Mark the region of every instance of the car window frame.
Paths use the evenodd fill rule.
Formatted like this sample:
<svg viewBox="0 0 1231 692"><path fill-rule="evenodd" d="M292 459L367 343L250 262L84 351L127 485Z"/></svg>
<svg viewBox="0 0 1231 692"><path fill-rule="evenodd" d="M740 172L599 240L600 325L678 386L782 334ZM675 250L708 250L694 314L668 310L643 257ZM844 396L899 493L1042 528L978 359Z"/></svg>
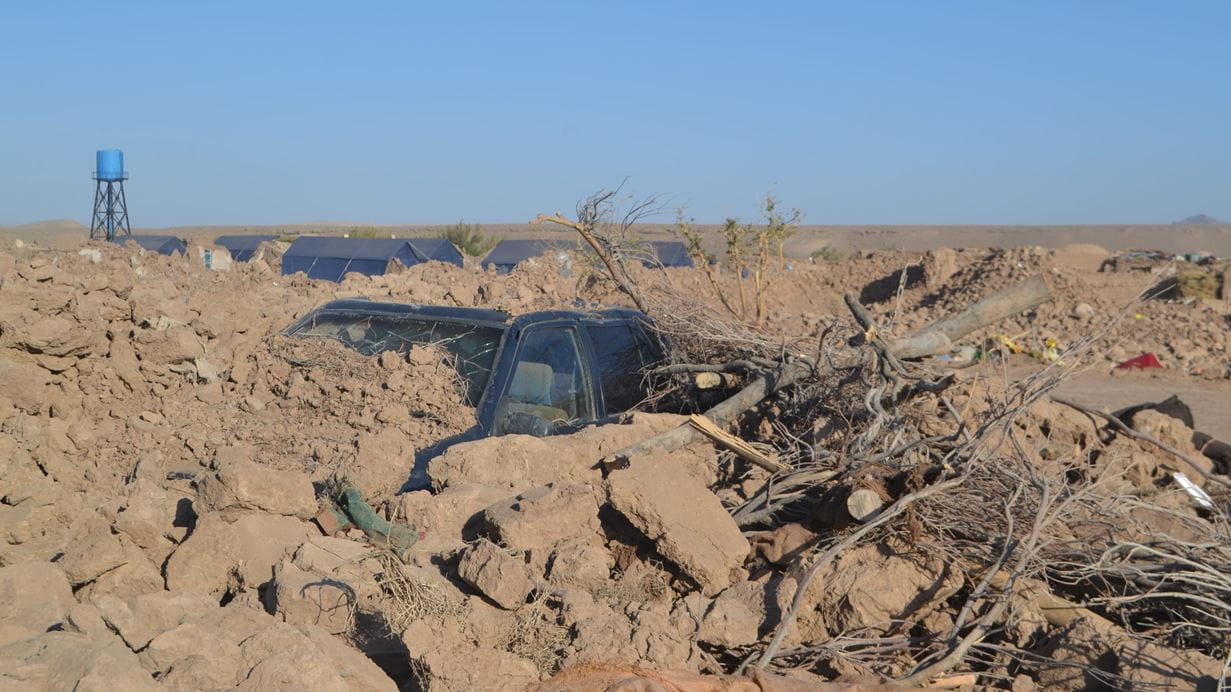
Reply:
<svg viewBox="0 0 1231 692"><path fill-rule="evenodd" d="M489 383L490 390L484 393L482 414L479 420L487 435L501 435L496 415L500 402L511 387L513 375L526 339L541 330L563 329L573 332L581 372L593 406L592 417L574 421L577 428L603 418L600 407L602 401L594 368L595 356L589 341L589 335L581 328L578 319L557 319L548 321L536 322L523 327L509 330L498 351L494 367L499 368L499 382ZM507 342L511 340L515 340L510 349Z"/></svg>
<svg viewBox="0 0 1231 692"><path fill-rule="evenodd" d="M401 318L414 319L493 329L500 333L487 382L478 400L474 405L476 423L483 427L483 416L491 391L499 378L503 352L516 328L505 322L434 313L427 311L414 309L422 306L412 305L404 305L407 309L396 311L373 310L353 307L331 307L327 304L310 311L282 330L281 334L293 338L333 338L331 337L309 337L295 334L308 325L314 318L327 315L334 315L349 318Z"/></svg>
<svg viewBox="0 0 1231 692"><path fill-rule="evenodd" d="M606 319L585 319L581 324L589 352L591 361L595 366L593 371L599 398L602 403L602 418L622 413L632 409L610 410L602 390L601 369L597 365L598 360L597 351L594 345L594 336L591 332L591 327L625 326L631 331L641 360L648 365L663 362L664 354L647 331L649 321L633 317L620 316Z"/></svg>

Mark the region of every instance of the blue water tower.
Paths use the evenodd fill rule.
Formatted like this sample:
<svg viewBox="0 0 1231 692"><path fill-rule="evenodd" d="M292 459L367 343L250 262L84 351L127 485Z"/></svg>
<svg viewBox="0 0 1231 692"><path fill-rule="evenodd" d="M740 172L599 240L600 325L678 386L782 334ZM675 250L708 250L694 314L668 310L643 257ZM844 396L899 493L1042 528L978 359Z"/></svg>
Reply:
<svg viewBox="0 0 1231 692"><path fill-rule="evenodd" d="M123 152L118 149L110 149L96 151L96 164L93 179L97 182L90 234L90 239L104 239L113 242L119 230L126 235L131 235L124 186L124 182L129 176L124 169Z"/></svg>

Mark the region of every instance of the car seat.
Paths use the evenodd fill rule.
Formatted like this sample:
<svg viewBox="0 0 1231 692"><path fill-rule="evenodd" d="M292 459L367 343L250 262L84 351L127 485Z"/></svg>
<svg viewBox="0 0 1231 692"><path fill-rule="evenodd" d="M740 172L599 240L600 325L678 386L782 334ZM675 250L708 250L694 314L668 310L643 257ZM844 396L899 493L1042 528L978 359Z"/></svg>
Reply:
<svg viewBox="0 0 1231 692"><path fill-rule="evenodd" d="M565 411L552 405L553 401L552 393L555 377L552 369L548 364L526 361L518 363L505 398L504 413L515 411L524 412L550 421L567 420L568 416Z"/></svg>

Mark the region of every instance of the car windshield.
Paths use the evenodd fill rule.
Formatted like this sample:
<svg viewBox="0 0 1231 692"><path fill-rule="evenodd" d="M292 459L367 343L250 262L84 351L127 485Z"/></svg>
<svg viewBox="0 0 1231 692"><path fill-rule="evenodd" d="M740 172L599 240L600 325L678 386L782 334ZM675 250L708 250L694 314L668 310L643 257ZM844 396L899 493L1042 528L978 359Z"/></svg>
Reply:
<svg viewBox="0 0 1231 692"><path fill-rule="evenodd" d="M310 316L287 332L292 337L319 337L336 339L365 355L373 355L389 350L407 353L413 345L434 345L444 349L454 357L459 372L467 383L466 400L473 406L477 405L487 384L503 330L497 327L418 316L381 315L320 311Z"/></svg>

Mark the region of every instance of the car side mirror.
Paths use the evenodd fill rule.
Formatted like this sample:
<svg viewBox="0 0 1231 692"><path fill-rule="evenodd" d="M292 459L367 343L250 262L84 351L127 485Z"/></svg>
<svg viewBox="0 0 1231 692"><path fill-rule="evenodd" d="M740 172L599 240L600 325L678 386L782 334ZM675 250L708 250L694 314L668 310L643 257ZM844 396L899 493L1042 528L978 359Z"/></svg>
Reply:
<svg viewBox="0 0 1231 692"><path fill-rule="evenodd" d="M524 412L509 412L504 418L502 427L504 434L521 434L542 437L550 436L554 431L552 423L546 419Z"/></svg>

